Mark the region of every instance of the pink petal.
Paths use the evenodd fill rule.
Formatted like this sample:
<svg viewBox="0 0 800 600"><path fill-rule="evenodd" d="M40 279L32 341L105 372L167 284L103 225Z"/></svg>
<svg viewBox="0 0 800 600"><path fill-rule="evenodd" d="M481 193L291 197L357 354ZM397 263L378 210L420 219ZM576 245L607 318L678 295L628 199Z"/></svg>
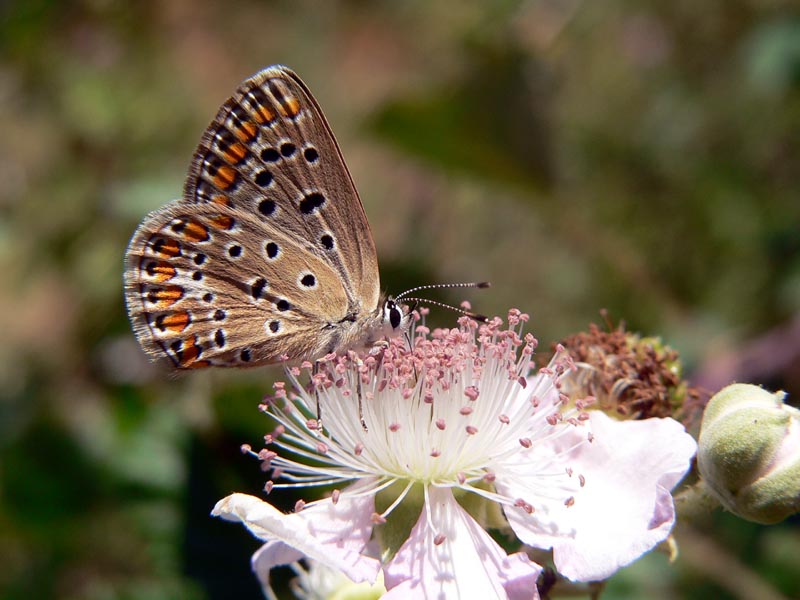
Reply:
<svg viewBox="0 0 800 600"><path fill-rule="evenodd" d="M256 497L243 494L233 494L217 503L211 514L232 521L241 521L258 538L268 542L253 555L252 565L262 583L267 584L269 570L275 566L294 562L305 556L342 572L354 582L374 582L380 568L380 562L361 553L369 541L373 525L370 517L374 510L373 496L355 498L343 493L337 504L327 501L310 505L299 513L283 514L272 506Z"/></svg>
<svg viewBox="0 0 800 600"><path fill-rule="evenodd" d="M524 543L541 548L553 548L556 567L561 574L575 581L602 580L649 551L669 535L675 520L675 511L670 491L686 474L697 444L678 422L671 419L651 419L639 421L617 421L598 411L592 411L589 425L594 437L593 443L586 442L587 428L579 427L553 441L544 441L518 453L509 469L503 474L498 467L496 484L498 491L513 498L522 498L534 507L534 514L528 514L519 508L507 507L505 511L513 530ZM547 461L548 478L542 477L543 461ZM585 479L585 485L581 486L581 474Z"/></svg>
<svg viewBox="0 0 800 600"><path fill-rule="evenodd" d="M506 598L517 600L539 599L536 581L542 569L521 552L509 555L458 505L450 490L430 487L430 517L426 506L407 540L384 570L385 584L388 591L384 599L425 598L439 599ZM435 543L438 534L444 534L444 540L439 545ZM429 522L436 525L436 532L429 526Z"/></svg>

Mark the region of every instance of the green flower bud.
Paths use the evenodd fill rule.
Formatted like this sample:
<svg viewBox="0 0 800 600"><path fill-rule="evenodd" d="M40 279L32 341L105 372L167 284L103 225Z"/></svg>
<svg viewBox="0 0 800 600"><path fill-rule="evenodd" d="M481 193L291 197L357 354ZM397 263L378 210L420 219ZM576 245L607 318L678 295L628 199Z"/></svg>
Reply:
<svg viewBox="0 0 800 600"><path fill-rule="evenodd" d="M745 519L764 524L776 523L800 510L800 411L783 403L785 392L771 393L757 386L746 384L733 384L723 389L710 400L704 412L699 440L698 465L700 473L708 489L726 509Z"/></svg>

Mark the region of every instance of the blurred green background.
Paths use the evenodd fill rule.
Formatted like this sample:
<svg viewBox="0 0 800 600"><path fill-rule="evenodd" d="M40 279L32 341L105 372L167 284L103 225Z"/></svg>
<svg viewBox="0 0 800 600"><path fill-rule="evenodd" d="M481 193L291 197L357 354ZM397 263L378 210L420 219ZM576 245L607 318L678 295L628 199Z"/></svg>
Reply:
<svg viewBox="0 0 800 600"><path fill-rule="evenodd" d="M286 63L303 77L325 109L363 199L379 252L384 287L394 293L420 283L491 279L492 289L467 295L480 312L503 315L513 305L531 313L530 328L545 345L583 328L603 309L645 334L659 334L682 353L695 382L713 391L736 378L800 392L800 7L793 0L627 1L408 1L148 2L31 0L0 2L0 539L0 597L80 599L259 598L247 559L258 544L240 527L207 516L215 501L234 490L258 494L265 480L257 462L238 453L240 443L259 445L268 425L256 405L281 373L268 369L171 377L148 363L131 334L122 298L122 258L128 239L143 215L181 193L183 177L202 131L240 81L269 64ZM682 554L673 568L662 555L653 554L614 577L605 598L743 598L800 597L800 519L765 529L717 513L677 532ZM434 311L435 323L453 323L453 315Z"/></svg>

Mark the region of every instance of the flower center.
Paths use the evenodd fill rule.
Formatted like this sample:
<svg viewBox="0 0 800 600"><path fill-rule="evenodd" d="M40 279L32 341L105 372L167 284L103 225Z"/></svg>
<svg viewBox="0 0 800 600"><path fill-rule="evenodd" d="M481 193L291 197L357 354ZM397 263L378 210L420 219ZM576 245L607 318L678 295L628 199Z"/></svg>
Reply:
<svg viewBox="0 0 800 600"><path fill-rule="evenodd" d="M458 328L430 330L423 324L415 324L410 347L404 339L393 339L379 351L363 357L353 352L325 357L314 366L309 362L286 371L295 390L288 392L283 384L276 384L276 395L263 406L281 423L278 429L265 440L275 448L258 454L273 470L273 479L282 476L285 481L268 483L269 488L336 484L359 480L373 480L372 492L388 488L405 490L396 494L397 503L416 485L466 489L484 496L491 495L495 474L492 466L522 452L529 452L539 439L550 439L569 416L562 413L567 399L558 393L559 378L572 365L564 352L529 384L536 338L520 331L528 316L512 310L509 314L509 328L503 329L500 318L483 325L463 317ZM313 382L306 388L299 381L304 370ZM317 405L325 423L321 431L316 419ZM575 413L583 409L572 404L569 410Z"/></svg>

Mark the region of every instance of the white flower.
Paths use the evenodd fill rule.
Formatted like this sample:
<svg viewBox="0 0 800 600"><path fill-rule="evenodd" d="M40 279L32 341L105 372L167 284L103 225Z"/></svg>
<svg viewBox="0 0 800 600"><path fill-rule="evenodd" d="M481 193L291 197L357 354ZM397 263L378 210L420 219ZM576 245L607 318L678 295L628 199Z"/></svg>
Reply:
<svg viewBox="0 0 800 600"><path fill-rule="evenodd" d="M268 410L281 426L266 439L268 448L258 454L274 472L267 491L288 487L334 486L330 498L299 504L293 514L283 514L259 498L235 493L219 502L212 514L241 522L266 543L254 558L254 568L264 582L270 568L308 557L342 572L354 582L373 581L382 568L388 598L538 598L536 581L542 568L521 551L509 555L486 532L487 527L510 527L522 543L552 550L559 573L579 582L606 578L666 538L675 520L670 492L687 470L696 445L680 424L670 419L617 422L599 412L586 412L587 399L570 399L559 393L560 381L573 365L561 348L549 366L531 377L535 338L520 333L527 316L511 310L507 331L498 318L484 326L463 318L458 329L433 331L418 325L412 349L395 339L382 354L361 359L356 356L328 357L315 379L316 391L306 392L298 382L299 368L289 373L295 390L288 400L282 385ZM326 431L319 431L313 418L318 395ZM491 513L499 505L506 520ZM359 414L359 387L365 427Z"/></svg>

